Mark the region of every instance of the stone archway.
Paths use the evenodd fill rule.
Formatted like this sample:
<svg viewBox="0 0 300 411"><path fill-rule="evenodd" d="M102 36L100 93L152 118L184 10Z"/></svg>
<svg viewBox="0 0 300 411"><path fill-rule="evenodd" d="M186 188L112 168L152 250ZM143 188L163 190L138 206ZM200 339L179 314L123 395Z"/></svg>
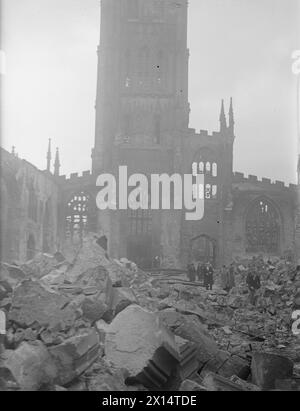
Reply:
<svg viewBox="0 0 300 411"><path fill-rule="evenodd" d="M206 263L207 262L211 262L214 267L216 263L216 245L215 241L208 236L206 235L199 235L191 240L191 254L190 258L194 261Z"/></svg>

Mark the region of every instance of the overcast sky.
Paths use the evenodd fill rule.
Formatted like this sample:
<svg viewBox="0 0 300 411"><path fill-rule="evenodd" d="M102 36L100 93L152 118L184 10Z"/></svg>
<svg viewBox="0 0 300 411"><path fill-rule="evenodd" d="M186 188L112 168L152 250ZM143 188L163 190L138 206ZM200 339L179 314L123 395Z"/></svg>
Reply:
<svg viewBox="0 0 300 411"><path fill-rule="evenodd" d="M189 0L190 89L191 116L190 127L199 129L218 130L221 97L228 102L231 95L234 99L236 122L236 133L234 170L288 182L296 182L296 79L291 70L291 53L300 48L300 0ZM2 0L2 48L6 54L6 73L4 77L2 144L9 151L14 144L19 155L43 169L46 165L45 154L49 137L53 139L53 148L60 146L62 169L62 174L90 169L91 163L90 155L94 142L94 110L96 87L97 57L96 52L100 34L100 2L96 0Z"/></svg>

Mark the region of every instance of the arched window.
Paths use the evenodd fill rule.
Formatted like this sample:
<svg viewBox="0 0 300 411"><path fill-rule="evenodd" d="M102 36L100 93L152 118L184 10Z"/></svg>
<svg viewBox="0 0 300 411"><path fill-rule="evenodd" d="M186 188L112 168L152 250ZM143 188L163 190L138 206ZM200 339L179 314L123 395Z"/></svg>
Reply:
<svg viewBox="0 0 300 411"><path fill-rule="evenodd" d="M213 177L217 177L217 173L218 175L217 170L217 163L213 163L212 168L212 175Z"/></svg>
<svg viewBox="0 0 300 411"><path fill-rule="evenodd" d="M253 252L278 253L280 250L280 218L278 213L272 203L264 199L259 199L252 204L246 216L246 240L247 244L246 248L247 252Z"/></svg>
<svg viewBox="0 0 300 411"><path fill-rule="evenodd" d="M35 239L33 235L34 234L29 234L27 241L27 254L26 256L28 261L33 259L35 255L36 252Z"/></svg>
<svg viewBox="0 0 300 411"><path fill-rule="evenodd" d="M208 162L206 164L206 174L210 174L211 172L211 164L212 163Z"/></svg>
<svg viewBox="0 0 300 411"><path fill-rule="evenodd" d="M90 204L90 195L83 191L73 195L67 205L66 222L66 237L70 239L74 243L81 243L83 239L84 235L88 230L88 220Z"/></svg>
<svg viewBox="0 0 300 411"><path fill-rule="evenodd" d="M32 180L29 185L28 192L28 216L31 220L36 221L37 221L38 201L36 193L33 182Z"/></svg>
<svg viewBox="0 0 300 411"><path fill-rule="evenodd" d="M207 200L213 200L217 199L218 195L218 167L217 158L215 153L212 149L208 148L203 148L195 157L194 163L192 164L193 176L196 174L195 170L197 169L198 174L204 174L204 198Z"/></svg>

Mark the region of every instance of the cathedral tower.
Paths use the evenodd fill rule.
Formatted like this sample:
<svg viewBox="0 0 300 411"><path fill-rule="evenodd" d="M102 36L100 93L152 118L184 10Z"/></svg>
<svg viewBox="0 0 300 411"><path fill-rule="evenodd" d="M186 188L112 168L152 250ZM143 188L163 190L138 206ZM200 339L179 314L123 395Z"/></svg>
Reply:
<svg viewBox="0 0 300 411"><path fill-rule="evenodd" d="M165 147L173 148L177 145L175 140L187 130L189 116L188 93L188 59L189 55L187 47L187 0L179 0L172 2L165 0L101 0L101 33L99 51L98 81L96 105L96 127L95 146L93 152L93 171L97 172L110 169L114 152L114 144L127 142L130 146Z"/></svg>

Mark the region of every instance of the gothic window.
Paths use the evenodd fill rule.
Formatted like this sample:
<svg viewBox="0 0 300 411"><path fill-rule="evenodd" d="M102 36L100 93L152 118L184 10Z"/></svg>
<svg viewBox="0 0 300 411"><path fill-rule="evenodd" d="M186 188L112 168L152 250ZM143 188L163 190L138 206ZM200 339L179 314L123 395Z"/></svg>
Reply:
<svg viewBox="0 0 300 411"><path fill-rule="evenodd" d="M210 174L211 172L211 164L212 163L208 162L206 164L206 174Z"/></svg>
<svg viewBox="0 0 300 411"><path fill-rule="evenodd" d="M74 194L70 200L67 205L66 222L66 237L71 239L72 243L81 243L85 233L88 231L88 219L90 204L90 196L86 192L82 191L81 192Z"/></svg>
<svg viewBox="0 0 300 411"><path fill-rule="evenodd" d="M33 183L33 181L31 181L28 191L28 216L31 220L36 221L37 221L38 207L38 201L37 197Z"/></svg>
<svg viewBox="0 0 300 411"><path fill-rule="evenodd" d="M246 232L247 252L254 252L277 253L279 252L280 244L280 219L277 211L271 203L264 199L260 199L251 206L246 218Z"/></svg>
<svg viewBox="0 0 300 411"><path fill-rule="evenodd" d="M27 252L26 256L28 261L33 259L35 255L36 251L35 240L33 234L31 234L28 236L27 243Z"/></svg>
<svg viewBox="0 0 300 411"><path fill-rule="evenodd" d="M212 175L213 177L217 177L217 163L213 163L212 166Z"/></svg>
<svg viewBox="0 0 300 411"><path fill-rule="evenodd" d="M130 19L134 19L134 20L138 19L139 15L139 1L137 0L127 0L127 4L128 18Z"/></svg>
<svg viewBox="0 0 300 411"><path fill-rule="evenodd" d="M211 149L205 148L198 153L192 166L193 173L194 177L197 173L200 174L204 174L204 187L202 187L203 196L207 200L217 199L218 195L218 165L215 153Z"/></svg>

